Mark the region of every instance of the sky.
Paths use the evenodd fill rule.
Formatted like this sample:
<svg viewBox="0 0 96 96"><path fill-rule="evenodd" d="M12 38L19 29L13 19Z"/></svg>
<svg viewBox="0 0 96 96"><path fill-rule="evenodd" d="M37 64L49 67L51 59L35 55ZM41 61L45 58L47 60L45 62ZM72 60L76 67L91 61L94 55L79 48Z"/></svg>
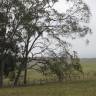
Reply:
<svg viewBox="0 0 96 96"><path fill-rule="evenodd" d="M89 7L91 11L91 15L92 14L90 18L90 22L89 25L92 30L92 34L88 34L83 38L79 38L72 40L70 40L68 41L72 43L72 49L78 52L79 57L84 58L96 58L96 0L83 0ZM60 2L56 3L55 8L60 12L65 12L65 10L71 5L69 4L64 0L60 0L58 1ZM86 44L86 40L88 39L90 41L89 44Z"/></svg>

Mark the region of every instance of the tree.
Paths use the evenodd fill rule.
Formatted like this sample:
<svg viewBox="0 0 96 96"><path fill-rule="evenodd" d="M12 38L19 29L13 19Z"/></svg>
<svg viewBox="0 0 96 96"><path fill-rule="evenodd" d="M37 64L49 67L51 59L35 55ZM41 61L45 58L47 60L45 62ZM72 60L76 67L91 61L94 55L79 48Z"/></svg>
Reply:
<svg viewBox="0 0 96 96"><path fill-rule="evenodd" d="M24 5L25 3L29 4L30 6L29 8L23 6L23 10L22 12L20 11L23 15L21 19L20 19L22 27L23 28L21 28L24 35L21 35L22 40L24 45L23 46L21 42L23 56L22 57L24 58L22 62L25 62L20 65L25 67L22 67L25 69L24 84L26 84L27 70L28 57L31 51L32 55L32 58L34 55L34 51L33 53L34 48L38 47L42 50L39 53L41 53L45 51L45 49L47 50L49 46L41 41L40 43L40 39L45 40L46 38L46 41L50 42L52 38L53 39L56 40L56 41L61 47L60 43L64 46L66 47L66 42L61 39L60 36L72 36L72 34L76 34L80 36L81 37L86 35L90 30L88 27L80 25L80 21L88 22L89 18L89 10L87 6L82 1L76 2L72 2L74 3L72 8L69 10L68 10L66 14L61 14L56 11L50 4L50 1L46 0L41 0L43 1L36 0L38 1L31 1L30 4L28 3L30 2L23 2L22 4ZM16 81L15 84L17 82L21 71L21 67L17 75ZM82 16L78 18L79 13ZM46 35L44 38L44 34L47 34L47 38ZM74 10L74 5L76 8L76 10ZM37 53L39 52L35 53L35 54L39 54ZM52 3L55 4L55 2ZM27 9L27 13L26 11ZM50 39L49 37L50 35ZM56 43L55 45L57 45Z"/></svg>
<svg viewBox="0 0 96 96"><path fill-rule="evenodd" d="M68 77L70 79L71 79L71 75L75 73L78 73L76 74L81 73L82 75L83 71L82 68L80 64L80 60L77 55L76 51L73 51L73 53L69 53L67 49L66 51L65 49L63 50L59 53L58 54L53 51L49 52L51 53L50 57L44 58L40 58L37 63L39 66L39 70L42 74L43 72L43 75L48 75L46 76L51 75L52 75L52 74L57 77L57 78L60 82L64 80L62 79L66 79ZM56 55L53 55L54 54Z"/></svg>
<svg viewBox="0 0 96 96"><path fill-rule="evenodd" d="M9 72L10 72L14 71L15 67L16 59L15 61L16 54L17 56L18 49L16 44L16 40L15 38L13 39L12 40L14 32L13 34L11 33L12 31L10 30L11 26L11 19L9 15L10 12L9 7L11 6L7 6L7 3L9 2L2 0L0 2L0 87L4 86L3 85L3 78L4 76L8 77Z"/></svg>
<svg viewBox="0 0 96 96"><path fill-rule="evenodd" d="M11 41L14 41L14 43L19 49L19 53L17 50L16 54L18 54L15 56L18 56L22 58L20 66L16 77L14 81L14 85L17 85L19 78L20 75L22 70L25 70L24 80L24 84L28 83L27 82L27 70L28 66L27 65L29 61L29 57L33 58L34 57L39 55L40 56L44 55L46 52L49 53L54 50L53 48L51 48L53 45L51 41L53 40L55 41L54 45L55 49L59 46L59 50L62 45L63 47L63 48L67 49L68 44L63 38L67 36L73 37L75 34L75 38L78 34L81 37L85 36L89 31L90 33L90 29L84 25L85 26L80 26L82 25L81 21L86 22L88 22L89 21L90 13L89 9L85 3L84 4L82 0L73 0L73 6L66 12L68 13L62 13L62 14L56 11L53 7L57 0L5 0L0 2L1 6L1 10L6 14L7 18L8 19L4 21L6 26L5 30L7 39ZM35 51L39 49L39 52ZM55 50L55 53L59 53L57 52Z"/></svg>

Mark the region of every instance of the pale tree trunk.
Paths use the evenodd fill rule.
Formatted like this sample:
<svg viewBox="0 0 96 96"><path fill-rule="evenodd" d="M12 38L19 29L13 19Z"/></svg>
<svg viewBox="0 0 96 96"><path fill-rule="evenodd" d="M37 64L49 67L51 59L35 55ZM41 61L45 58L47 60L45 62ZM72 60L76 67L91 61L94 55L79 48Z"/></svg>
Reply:
<svg viewBox="0 0 96 96"><path fill-rule="evenodd" d="M23 68L24 64L24 60L23 60L20 65L16 76L14 82L14 86L17 86L19 79L19 78L24 67Z"/></svg>
<svg viewBox="0 0 96 96"><path fill-rule="evenodd" d="M27 82L27 56L20 65L18 71L17 75L14 81L14 86L17 86L19 79L20 76L22 71L23 71L24 68L24 78L23 83L26 84Z"/></svg>
<svg viewBox="0 0 96 96"><path fill-rule="evenodd" d="M19 80L20 75L22 71L21 67L22 69L21 65L18 71L17 75L14 81L14 86L17 86L17 84Z"/></svg>

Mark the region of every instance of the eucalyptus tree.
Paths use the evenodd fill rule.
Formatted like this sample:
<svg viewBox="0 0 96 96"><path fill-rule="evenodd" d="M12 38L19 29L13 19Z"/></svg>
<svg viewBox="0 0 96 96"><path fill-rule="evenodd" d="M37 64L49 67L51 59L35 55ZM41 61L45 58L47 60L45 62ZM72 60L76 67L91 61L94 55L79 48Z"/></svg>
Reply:
<svg viewBox="0 0 96 96"><path fill-rule="evenodd" d="M0 1L0 87L4 86L3 85L3 77L6 76L8 77L9 72L13 71L9 69L12 68L13 65L14 67L15 61L13 64L13 62L15 59L14 60L12 59L14 55L15 56L17 53L17 48L16 44L15 39L13 39L15 40L11 39L12 34L11 36L10 32L8 32L8 24L10 23L8 23L10 19L8 16L7 11L5 6L3 6L3 1ZM9 55L10 52L10 57ZM7 63L7 68L6 66ZM11 67L11 63L12 65Z"/></svg>
<svg viewBox="0 0 96 96"><path fill-rule="evenodd" d="M39 65L42 71L46 70L47 68L52 69L50 70L54 72L53 73L57 74L57 75L61 81L62 80L64 75L63 73L67 70L69 71L73 68L78 71L82 72L82 69L80 65L79 58L76 57L76 58L67 51L69 51L68 48L70 44L67 42L65 40L66 37L72 37L70 38L75 39L77 37L84 37L86 34L91 32L91 29L85 24L89 22L90 15L90 11L87 5L81 0L67 0L70 1L73 3L73 6L64 13L58 13L52 6L49 8L52 8L47 10L51 13L49 13L48 21L46 22L44 21L44 28L47 28L48 32L44 31L45 32L42 32L47 34L47 36L45 36L48 40L49 43L50 41L49 47L48 45L46 49L41 55L42 57L46 56L46 52L47 52L49 57L55 58L55 62L52 58L52 60L48 62L45 62L48 61L49 60L45 60L43 63L41 59L41 62L39 61L40 64L44 64L44 66L43 67ZM58 61L58 59L56 58L62 58L62 56L60 57L58 54L59 51L65 55L65 57L63 57L63 61ZM71 66L68 66L68 62L67 61L68 57L66 56L70 56L71 60ZM61 51L61 50L63 46L63 51ZM49 24L49 25L46 24L50 23ZM48 66L46 66L47 63ZM50 4L49 2L48 4ZM41 27L43 27L42 25ZM52 42L53 40L53 44ZM50 63L51 61L51 65ZM66 64L66 68L65 66Z"/></svg>
<svg viewBox="0 0 96 96"><path fill-rule="evenodd" d="M14 51L16 52L16 56L20 56L18 57L22 58L21 63L18 70L17 75L14 81L14 85L16 85L18 82L20 75L23 69L25 71L24 80L24 84L28 83L27 82L27 70L29 59L28 60L29 57L33 58L34 56L38 56L38 53L41 56L45 54L45 52L49 53L53 51L54 50L52 46L54 45L55 50L58 46L60 48L62 45L66 50L68 45L68 44L69 43L65 42L65 37L69 37L73 38L78 36L82 37L86 35L89 31L90 33L90 28L85 25L85 23L89 23L90 11L87 5L81 0L68 0L66 1L72 2L73 6L64 13L60 13L54 9L54 6L57 1L58 0L1 0L0 5L0 9L2 13L3 11L6 16L7 20L4 21L4 24L6 36L4 37L8 38L5 40L13 41L16 49L16 45L18 48ZM56 42L52 44L52 40ZM1 23L2 21L2 20L0 21Z"/></svg>
<svg viewBox="0 0 96 96"><path fill-rule="evenodd" d="M13 5L14 7L14 2L9 0L0 0L0 87L4 86L3 85L3 79L4 75L6 77L8 77L10 71L11 72L15 71L15 69L16 60L19 50L17 44L20 40L21 39L17 37L18 33L16 33L16 28L15 24L16 24L14 20L13 9L14 9Z"/></svg>
<svg viewBox="0 0 96 96"><path fill-rule="evenodd" d="M37 63L39 66L38 71L42 73L43 75L47 76L51 75L56 77L55 79L57 78L60 82L67 78L71 79L71 75L75 73L79 75L80 74L84 75L83 74L83 72L80 62L80 60L76 51L74 51L70 53L68 49L63 48L61 48L65 46L63 44L62 47L60 47L61 50L57 53L56 54L55 50L49 49L46 51L51 51L47 53L49 57L45 58L44 59L44 55L43 58L39 58L37 62Z"/></svg>

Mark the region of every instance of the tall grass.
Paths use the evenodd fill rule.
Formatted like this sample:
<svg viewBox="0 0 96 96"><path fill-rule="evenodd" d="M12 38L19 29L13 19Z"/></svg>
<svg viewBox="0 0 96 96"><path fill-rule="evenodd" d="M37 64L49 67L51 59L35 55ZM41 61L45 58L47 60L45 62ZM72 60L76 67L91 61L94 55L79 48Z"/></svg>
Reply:
<svg viewBox="0 0 96 96"><path fill-rule="evenodd" d="M10 88L0 89L0 96L96 96L96 81L89 80L91 81L79 81L71 82L67 81L69 82L59 83L55 83L43 85L37 85L30 87L13 88Z"/></svg>

